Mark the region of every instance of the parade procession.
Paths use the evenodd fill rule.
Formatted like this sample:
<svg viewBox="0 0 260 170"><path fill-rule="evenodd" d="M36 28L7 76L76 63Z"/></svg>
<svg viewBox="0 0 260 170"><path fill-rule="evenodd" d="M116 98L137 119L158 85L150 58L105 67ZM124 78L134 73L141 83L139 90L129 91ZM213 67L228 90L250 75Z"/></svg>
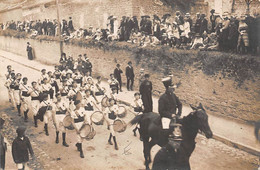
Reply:
<svg viewBox="0 0 260 170"><path fill-rule="evenodd" d="M0 170L165 170L260 170L260 120L259 89L260 79L259 16L260 2L256 0L235 0L231 1L217 0L106 0L99 1L83 0L0 0Z"/></svg>

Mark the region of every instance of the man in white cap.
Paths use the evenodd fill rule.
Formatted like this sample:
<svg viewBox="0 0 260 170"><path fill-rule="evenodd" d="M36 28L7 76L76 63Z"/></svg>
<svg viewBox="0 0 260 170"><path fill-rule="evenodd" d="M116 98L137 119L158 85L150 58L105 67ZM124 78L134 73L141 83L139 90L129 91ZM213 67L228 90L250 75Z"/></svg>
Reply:
<svg viewBox="0 0 260 170"><path fill-rule="evenodd" d="M163 133L165 133L165 135L168 135L169 133L170 125L173 115L175 115L178 117L180 117L182 112L182 104L178 98L173 92L174 92L174 86L172 82L172 78L171 77L167 77L163 79L162 80L162 81L166 89L165 93L159 98L159 106L158 110L161 117ZM176 114L176 110L178 109L178 111Z"/></svg>

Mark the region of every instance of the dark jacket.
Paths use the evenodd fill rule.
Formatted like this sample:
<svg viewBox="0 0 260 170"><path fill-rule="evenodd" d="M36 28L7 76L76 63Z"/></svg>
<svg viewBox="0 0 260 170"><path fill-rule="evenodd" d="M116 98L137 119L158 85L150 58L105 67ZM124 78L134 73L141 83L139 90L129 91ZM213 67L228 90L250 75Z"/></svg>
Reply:
<svg viewBox="0 0 260 170"><path fill-rule="evenodd" d="M16 139L15 138L12 144L12 151L13 159L15 163L21 163L28 162L29 160L29 156L28 149L32 157L32 155L34 155L31 144L30 143L29 139L28 137L24 137L22 141L18 136Z"/></svg>
<svg viewBox="0 0 260 170"><path fill-rule="evenodd" d="M121 69L115 68L114 72L114 76L117 80L121 80L121 75L123 72Z"/></svg>
<svg viewBox="0 0 260 170"><path fill-rule="evenodd" d="M0 132L0 155L4 155L7 149L7 146L5 142L4 143L4 138Z"/></svg>
<svg viewBox="0 0 260 170"><path fill-rule="evenodd" d="M179 100L177 96L173 93L165 92L159 99L159 113L161 117L163 117L172 118L172 114L175 114L176 116L176 110L178 107L178 111L177 115L181 116L182 110L182 104Z"/></svg>
<svg viewBox="0 0 260 170"><path fill-rule="evenodd" d="M134 78L135 74L134 76L134 72L133 67L127 66L126 69L126 77L129 78Z"/></svg>

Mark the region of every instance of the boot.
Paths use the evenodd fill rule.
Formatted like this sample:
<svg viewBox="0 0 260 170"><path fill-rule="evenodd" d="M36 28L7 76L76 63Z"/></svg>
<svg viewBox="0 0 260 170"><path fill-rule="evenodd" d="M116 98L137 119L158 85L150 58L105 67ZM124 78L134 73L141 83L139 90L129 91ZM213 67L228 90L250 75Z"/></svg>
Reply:
<svg viewBox="0 0 260 170"><path fill-rule="evenodd" d="M80 151L79 144L80 143L76 143L75 146L77 147L77 151Z"/></svg>
<svg viewBox="0 0 260 170"><path fill-rule="evenodd" d="M113 138L115 146L115 150L118 150L118 146L116 141L116 137L114 135Z"/></svg>
<svg viewBox="0 0 260 170"><path fill-rule="evenodd" d="M84 154L82 148L82 143L79 143L80 156L82 158L84 158Z"/></svg>
<svg viewBox="0 0 260 170"><path fill-rule="evenodd" d="M37 122L37 116L34 116L34 121L35 127L38 127Z"/></svg>
<svg viewBox="0 0 260 170"><path fill-rule="evenodd" d="M112 140L111 142L112 137L112 133L111 132L109 138L108 143L111 145L113 145Z"/></svg>
<svg viewBox="0 0 260 170"><path fill-rule="evenodd" d="M46 136L49 136L48 129L48 124L45 123L44 128Z"/></svg>
<svg viewBox="0 0 260 170"><path fill-rule="evenodd" d="M24 112L24 121L27 122L28 122L28 112L29 110L25 111Z"/></svg>
<svg viewBox="0 0 260 170"><path fill-rule="evenodd" d="M70 146L67 144L65 138L66 140L66 133L62 133L63 145L63 146L68 147Z"/></svg>
<svg viewBox="0 0 260 170"><path fill-rule="evenodd" d="M17 104L18 115L21 116L21 111L20 107L21 109L21 104L19 104L18 106Z"/></svg>
<svg viewBox="0 0 260 170"><path fill-rule="evenodd" d="M59 131L56 131L56 139L55 143L58 144L59 142Z"/></svg>

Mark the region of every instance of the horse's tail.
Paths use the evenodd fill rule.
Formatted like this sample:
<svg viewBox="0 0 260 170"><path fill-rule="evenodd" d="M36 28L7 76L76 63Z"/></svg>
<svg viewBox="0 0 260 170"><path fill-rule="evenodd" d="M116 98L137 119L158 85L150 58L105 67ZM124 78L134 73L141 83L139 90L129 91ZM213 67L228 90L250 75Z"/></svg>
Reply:
<svg viewBox="0 0 260 170"><path fill-rule="evenodd" d="M139 123L142 118L143 115L138 115L134 117L130 122L131 126L132 125Z"/></svg>

